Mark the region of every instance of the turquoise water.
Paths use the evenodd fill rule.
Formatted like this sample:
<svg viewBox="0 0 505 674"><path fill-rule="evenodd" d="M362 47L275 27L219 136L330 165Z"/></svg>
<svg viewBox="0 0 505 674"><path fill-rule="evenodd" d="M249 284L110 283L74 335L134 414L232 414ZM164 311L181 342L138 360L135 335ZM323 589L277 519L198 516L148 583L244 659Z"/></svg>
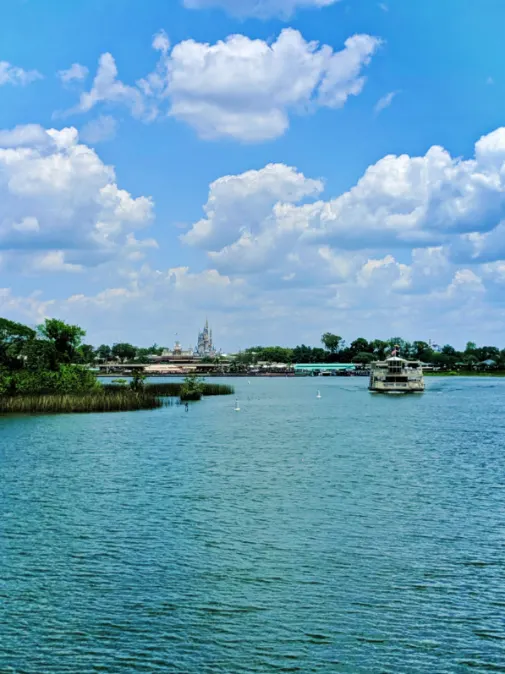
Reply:
<svg viewBox="0 0 505 674"><path fill-rule="evenodd" d="M311 378L298 380L235 380L242 412L234 412L235 398L213 398L192 406L123 414L0 418L0 672L57 674L99 672L179 672L188 674L260 672L381 673L505 672L505 379L427 379L427 392L419 397L384 397L368 394L366 378Z"/></svg>

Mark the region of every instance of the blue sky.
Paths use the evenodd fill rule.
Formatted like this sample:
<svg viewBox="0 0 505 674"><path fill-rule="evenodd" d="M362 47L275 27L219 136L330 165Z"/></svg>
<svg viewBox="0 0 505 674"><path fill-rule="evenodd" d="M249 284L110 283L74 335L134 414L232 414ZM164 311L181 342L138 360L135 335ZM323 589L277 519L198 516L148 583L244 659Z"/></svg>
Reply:
<svg viewBox="0 0 505 674"><path fill-rule="evenodd" d="M0 314L34 324L48 314L82 324L92 342L170 343L176 331L188 345L208 315L220 346L229 351L258 343L316 343L323 331L333 330L347 339L394 335L461 344L466 339L500 344L504 318L505 238L503 219L505 180L504 79L502 34L505 6L500 0L384 0L152 0L148 3L137 0L6 0L0 28Z"/></svg>

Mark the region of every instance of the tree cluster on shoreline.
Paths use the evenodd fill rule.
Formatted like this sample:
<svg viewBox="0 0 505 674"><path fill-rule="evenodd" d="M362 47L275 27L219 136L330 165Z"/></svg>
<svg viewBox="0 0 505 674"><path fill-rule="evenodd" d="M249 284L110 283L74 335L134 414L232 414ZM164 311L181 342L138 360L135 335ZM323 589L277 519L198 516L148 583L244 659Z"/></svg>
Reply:
<svg viewBox="0 0 505 674"><path fill-rule="evenodd" d="M84 343L85 331L81 328L56 319L48 319L36 329L0 317L0 395L32 394L37 393L78 393L96 390L100 386L88 367L98 362L116 361L121 362L149 363L151 355L160 355L164 349L156 344L149 348L139 348L125 342L97 347ZM398 337L387 340L367 340L361 337L347 344L339 335L329 332L322 335L321 346L313 347L302 344L293 348L277 346L260 346L248 348L232 357L228 368L231 373L249 369L261 362L293 364L298 363L366 363L387 357L398 344L402 357L419 360L446 371L453 370L469 371L484 368L490 370L505 370L505 350L494 346L479 346L469 341L462 352L449 345L437 348L424 341L408 342ZM142 382L134 382L134 388L141 388Z"/></svg>
<svg viewBox="0 0 505 674"><path fill-rule="evenodd" d="M167 398L179 397L181 401L198 400L204 395L232 395L233 386L208 384L195 375L189 376L181 383L145 383L145 374L136 371L130 381L120 379L113 385L101 385L89 366L99 358L94 348L81 342L87 333L81 328L56 319L48 319L35 329L0 317L0 413L122 411L137 409L152 409L166 403ZM118 361L131 355L139 358L138 350L128 351L120 343L111 349Z"/></svg>
<svg viewBox="0 0 505 674"><path fill-rule="evenodd" d="M86 333L80 327L67 324L56 319L48 319L36 329L0 317L0 395L53 394L82 393L95 391L99 385L95 376L82 364L86 363L81 342Z"/></svg>
<svg viewBox="0 0 505 674"><path fill-rule="evenodd" d="M423 362L445 370L471 370L483 365L488 369L505 370L505 350L494 346L478 346L473 342L467 342L465 350L459 351L449 344L437 349L425 341L408 342L399 337L383 340L377 339L370 341L360 337L348 344L338 335L326 332L321 339L322 347L311 347L303 344L292 348L274 346L249 348L236 355L234 361L234 369L253 366L259 362L292 364L357 363L365 364L388 357L397 346L402 357Z"/></svg>

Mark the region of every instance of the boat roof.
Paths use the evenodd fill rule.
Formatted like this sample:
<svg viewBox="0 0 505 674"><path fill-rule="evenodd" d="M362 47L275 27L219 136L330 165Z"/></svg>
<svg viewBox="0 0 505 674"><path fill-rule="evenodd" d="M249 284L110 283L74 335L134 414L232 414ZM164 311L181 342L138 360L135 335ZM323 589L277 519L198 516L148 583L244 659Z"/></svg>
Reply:
<svg viewBox="0 0 505 674"><path fill-rule="evenodd" d="M402 363L412 363L421 364L421 361L414 359L407 359L396 356L392 356L382 361L376 361L372 364L379 364Z"/></svg>

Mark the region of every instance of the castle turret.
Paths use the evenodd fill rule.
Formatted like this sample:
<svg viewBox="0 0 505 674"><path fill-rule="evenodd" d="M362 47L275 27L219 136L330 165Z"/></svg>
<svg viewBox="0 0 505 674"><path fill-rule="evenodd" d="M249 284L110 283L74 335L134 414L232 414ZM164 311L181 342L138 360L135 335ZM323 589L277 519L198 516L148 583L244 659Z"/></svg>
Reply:
<svg viewBox="0 0 505 674"><path fill-rule="evenodd" d="M203 331L199 333L198 338L198 344L195 350L198 355L202 357L209 356L211 357L215 355L215 351L213 343L212 334L212 329L209 328L209 323L207 318L205 324Z"/></svg>

